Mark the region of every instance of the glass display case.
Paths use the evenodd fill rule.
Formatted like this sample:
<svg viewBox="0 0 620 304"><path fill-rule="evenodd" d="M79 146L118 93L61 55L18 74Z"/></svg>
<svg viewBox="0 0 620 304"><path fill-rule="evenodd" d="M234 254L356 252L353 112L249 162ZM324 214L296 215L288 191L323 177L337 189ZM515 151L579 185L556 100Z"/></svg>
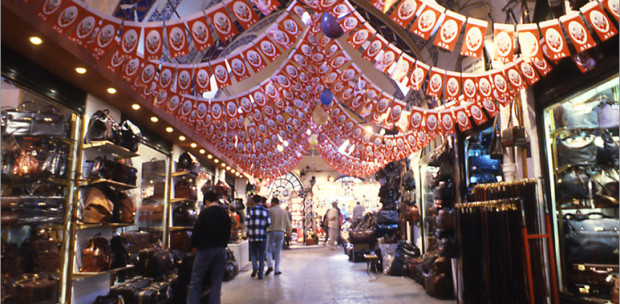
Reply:
<svg viewBox="0 0 620 304"><path fill-rule="evenodd" d="M500 160L492 158L489 152L491 142L493 135L493 126L467 137L464 142L464 155L467 195L467 201L472 201L471 192L475 185L489 183L494 183L502 181L502 173Z"/></svg>
<svg viewBox="0 0 620 304"><path fill-rule="evenodd" d="M619 80L617 75L561 100L543 109L544 150L547 162L543 162L549 173L550 208L554 217L553 221L560 291L579 296L583 301L593 303L602 303L610 299L614 282L618 277L618 236L620 227L618 217L618 151Z"/></svg>

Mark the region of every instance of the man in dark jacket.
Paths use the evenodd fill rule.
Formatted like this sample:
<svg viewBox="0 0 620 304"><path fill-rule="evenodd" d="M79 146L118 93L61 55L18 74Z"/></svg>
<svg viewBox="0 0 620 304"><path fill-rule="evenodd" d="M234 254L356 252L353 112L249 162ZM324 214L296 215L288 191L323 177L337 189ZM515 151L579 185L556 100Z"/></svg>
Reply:
<svg viewBox="0 0 620 304"><path fill-rule="evenodd" d="M252 270L251 277L253 278L258 275L258 279L262 279L263 277L266 247L267 233L266 229L271 225L271 222L268 210L265 207L263 201L263 197L254 194L253 199L255 206L250 209L246 217L247 237L248 235L250 253L252 264Z"/></svg>
<svg viewBox="0 0 620 304"><path fill-rule="evenodd" d="M205 194L205 207L199 214L192 232L191 240L192 246L196 250L187 300L187 304L198 304L200 300L200 296L202 284L206 276L209 276L211 282L209 300L208 304L219 304L221 299L221 289L224 276L227 256L226 247L229 241L231 233L231 221L227 211L217 204L217 193L208 190Z"/></svg>

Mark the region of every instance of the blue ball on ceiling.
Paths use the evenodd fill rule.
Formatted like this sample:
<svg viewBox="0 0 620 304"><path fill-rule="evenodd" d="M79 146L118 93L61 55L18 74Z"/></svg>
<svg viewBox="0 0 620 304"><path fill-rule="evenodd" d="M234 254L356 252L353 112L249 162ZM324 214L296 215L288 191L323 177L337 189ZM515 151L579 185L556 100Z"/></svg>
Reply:
<svg viewBox="0 0 620 304"><path fill-rule="evenodd" d="M335 18L330 14L326 12L325 11L323 15L321 18L321 29L324 34L328 37L334 39L341 37L344 33L344 32L340 26Z"/></svg>
<svg viewBox="0 0 620 304"><path fill-rule="evenodd" d="M320 96L320 100L323 105L327 106L331 105L333 98L333 96L330 90L329 89L325 89L321 92Z"/></svg>

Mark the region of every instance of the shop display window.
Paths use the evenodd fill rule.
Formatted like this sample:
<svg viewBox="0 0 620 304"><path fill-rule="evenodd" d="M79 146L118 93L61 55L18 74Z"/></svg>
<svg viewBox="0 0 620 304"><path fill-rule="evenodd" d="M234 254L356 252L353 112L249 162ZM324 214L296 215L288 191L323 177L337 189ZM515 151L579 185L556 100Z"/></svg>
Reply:
<svg viewBox="0 0 620 304"><path fill-rule="evenodd" d="M468 201L471 201L471 192L474 186L480 184L501 182L502 178L501 164L499 159L493 159L490 154L489 151L493 135L493 127L483 130L476 134L471 135L466 138L464 147L466 156L465 159L466 180Z"/></svg>
<svg viewBox="0 0 620 304"><path fill-rule="evenodd" d="M589 88L566 98L544 109L543 114L547 168L550 178L549 184L551 207L555 217L553 221L561 291L581 296L597 303L610 299L614 280L618 275L618 239L620 227L618 217L618 152L619 78L615 76Z"/></svg>

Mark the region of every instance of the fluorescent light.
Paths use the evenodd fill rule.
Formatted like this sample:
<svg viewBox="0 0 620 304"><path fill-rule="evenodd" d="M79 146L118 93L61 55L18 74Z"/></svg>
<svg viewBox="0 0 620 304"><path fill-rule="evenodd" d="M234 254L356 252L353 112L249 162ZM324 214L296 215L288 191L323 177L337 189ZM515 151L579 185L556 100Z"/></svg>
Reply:
<svg viewBox="0 0 620 304"><path fill-rule="evenodd" d="M40 37L36 36L31 36L29 39L30 43L34 45L40 45L42 43L42 39Z"/></svg>
<svg viewBox="0 0 620 304"><path fill-rule="evenodd" d="M117 91L115 88L111 87L107 89L107 92L110 94L115 94Z"/></svg>
<svg viewBox="0 0 620 304"><path fill-rule="evenodd" d="M175 130L171 127L167 127L165 130L167 131L165 132L171 133Z"/></svg>
<svg viewBox="0 0 620 304"><path fill-rule="evenodd" d="M87 71L87 69L83 67L76 67L75 69L76 73L81 74L85 74Z"/></svg>
<svg viewBox="0 0 620 304"><path fill-rule="evenodd" d="M159 117L153 116L150 118L151 122L155 123L158 122L159 119L157 118Z"/></svg>
<svg viewBox="0 0 620 304"><path fill-rule="evenodd" d="M138 110L142 107L138 104L133 104L132 107L133 110Z"/></svg>

